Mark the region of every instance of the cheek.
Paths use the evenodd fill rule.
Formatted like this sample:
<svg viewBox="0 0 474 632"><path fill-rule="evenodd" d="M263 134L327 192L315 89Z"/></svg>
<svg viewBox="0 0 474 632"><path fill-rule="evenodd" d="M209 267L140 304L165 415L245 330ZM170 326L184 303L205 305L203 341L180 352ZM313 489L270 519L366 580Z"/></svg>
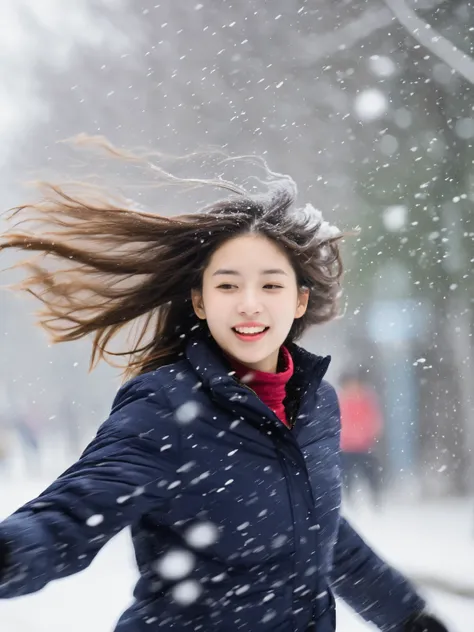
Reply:
<svg viewBox="0 0 474 632"><path fill-rule="evenodd" d="M271 311L271 319L274 332L279 335L286 335L289 331L295 319L295 309L293 303L287 301L275 305Z"/></svg>
<svg viewBox="0 0 474 632"><path fill-rule="evenodd" d="M285 298L279 303L278 308L278 312L284 319L289 320L294 320L298 307L298 298L296 293L292 293L285 296Z"/></svg>
<svg viewBox="0 0 474 632"><path fill-rule="evenodd" d="M206 310L209 306L213 306L215 295L214 288L204 280L202 287L202 301Z"/></svg>
<svg viewBox="0 0 474 632"><path fill-rule="evenodd" d="M225 297L212 289L208 290L203 289L203 302L207 319L213 322L217 322L222 321L228 308L229 301L225 301Z"/></svg>

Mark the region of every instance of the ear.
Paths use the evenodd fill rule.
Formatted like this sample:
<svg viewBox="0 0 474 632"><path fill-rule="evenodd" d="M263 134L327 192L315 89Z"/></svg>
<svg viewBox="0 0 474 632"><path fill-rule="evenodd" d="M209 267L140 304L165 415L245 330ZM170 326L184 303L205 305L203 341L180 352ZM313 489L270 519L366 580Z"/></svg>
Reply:
<svg viewBox="0 0 474 632"><path fill-rule="evenodd" d="M191 298L194 311L197 317L202 320L205 320L206 318L202 295L201 291L197 289L191 289Z"/></svg>
<svg viewBox="0 0 474 632"><path fill-rule="evenodd" d="M295 319L299 319L306 313L308 305L310 293L309 288L303 287L298 290L298 301L296 310L295 315Z"/></svg>

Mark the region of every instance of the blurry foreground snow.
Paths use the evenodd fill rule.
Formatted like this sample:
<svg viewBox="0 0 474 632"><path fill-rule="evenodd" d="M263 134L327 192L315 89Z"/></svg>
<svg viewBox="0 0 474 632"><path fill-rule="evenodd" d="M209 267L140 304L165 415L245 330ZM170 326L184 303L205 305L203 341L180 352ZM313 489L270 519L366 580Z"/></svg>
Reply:
<svg viewBox="0 0 474 632"><path fill-rule="evenodd" d="M470 588L474 594L474 513L473 504L463 498L421 503L402 504L398 501L378 512L365 507L350 511L349 516L356 527L386 559L413 576L437 578L445 582ZM130 602L132 588L136 578L132 551L127 533L122 533L104 548L89 569L82 573L53 584L37 594L11 601L0 601L0 628L9 632L62 632L66 629L70 632L111 632L117 618ZM430 588L423 590L433 607L448 623L452 632L463 632L474 627L474 600L452 595ZM5 517L21 503L36 495L47 483L16 478L9 481L2 478L0 482L0 518ZM366 632L372 628L353 615L342 603L338 606L338 632Z"/></svg>

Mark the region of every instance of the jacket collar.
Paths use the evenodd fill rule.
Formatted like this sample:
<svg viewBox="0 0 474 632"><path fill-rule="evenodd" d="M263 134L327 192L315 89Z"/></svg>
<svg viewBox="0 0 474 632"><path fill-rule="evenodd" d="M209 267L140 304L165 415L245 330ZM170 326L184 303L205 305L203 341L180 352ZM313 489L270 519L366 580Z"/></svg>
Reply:
<svg viewBox="0 0 474 632"><path fill-rule="evenodd" d="M198 333L188 341L185 351L185 355L205 388L214 391L238 384L231 366L211 336L209 332L202 331ZM294 343L286 345L292 356L294 364L294 374L291 382L300 390L316 392L327 370L331 360L330 356L323 357L313 354Z"/></svg>

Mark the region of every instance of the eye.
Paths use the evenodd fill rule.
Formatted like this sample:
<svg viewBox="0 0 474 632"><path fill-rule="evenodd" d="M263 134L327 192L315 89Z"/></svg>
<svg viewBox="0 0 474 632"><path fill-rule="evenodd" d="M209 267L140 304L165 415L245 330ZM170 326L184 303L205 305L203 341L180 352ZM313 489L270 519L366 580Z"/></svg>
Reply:
<svg viewBox="0 0 474 632"><path fill-rule="evenodd" d="M228 290L233 289L237 286L228 283L224 283L219 285L216 287L219 289Z"/></svg>
<svg viewBox="0 0 474 632"><path fill-rule="evenodd" d="M279 289L283 289L283 286L275 284L267 284L263 286L265 287L263 288L273 290Z"/></svg>

